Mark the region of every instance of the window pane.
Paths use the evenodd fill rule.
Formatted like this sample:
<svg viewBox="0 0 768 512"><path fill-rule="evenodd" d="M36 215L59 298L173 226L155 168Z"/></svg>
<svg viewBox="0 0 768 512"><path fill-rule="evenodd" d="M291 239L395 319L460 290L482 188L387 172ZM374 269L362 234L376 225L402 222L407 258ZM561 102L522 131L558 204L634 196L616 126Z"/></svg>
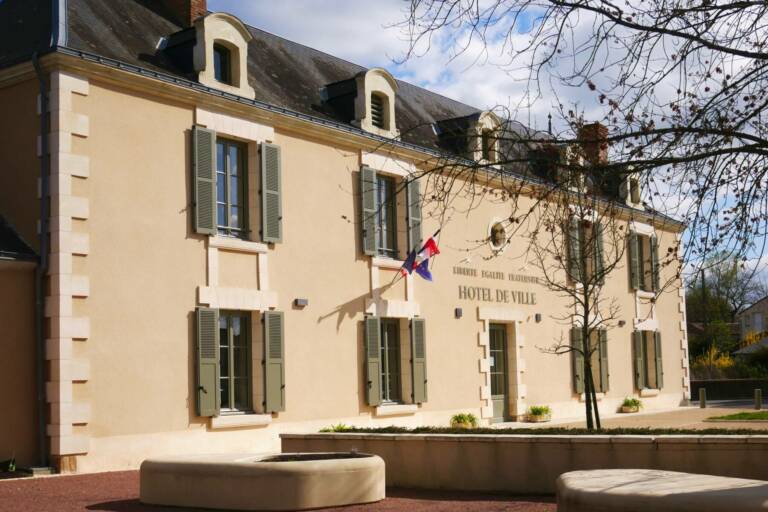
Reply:
<svg viewBox="0 0 768 512"><path fill-rule="evenodd" d="M225 182L226 178L224 173L217 173L217 201L221 203L226 203L226 184Z"/></svg>
<svg viewBox="0 0 768 512"><path fill-rule="evenodd" d="M247 349L243 347L237 347L233 349L234 353L234 372L233 377L248 377L248 356Z"/></svg>
<svg viewBox="0 0 768 512"><path fill-rule="evenodd" d="M217 226L227 226L227 222L226 205L222 204L217 204Z"/></svg>
<svg viewBox="0 0 768 512"><path fill-rule="evenodd" d="M233 228L241 228L240 220L241 222L240 207L232 207L230 211L230 221L229 226Z"/></svg>
<svg viewBox="0 0 768 512"><path fill-rule="evenodd" d="M229 157L230 175L235 176L239 174L239 153L240 155L239 147L235 145L228 145L229 153Z"/></svg>
<svg viewBox="0 0 768 512"><path fill-rule="evenodd" d="M217 172L225 172L225 145L221 142L217 142Z"/></svg>
<svg viewBox="0 0 768 512"><path fill-rule="evenodd" d="M239 192L240 188L240 181L238 177L232 176L230 179L230 203L233 207L240 204L240 196Z"/></svg>
<svg viewBox="0 0 768 512"><path fill-rule="evenodd" d="M245 410L249 408L249 382L247 378L239 378L235 380L235 391L234 408L241 410Z"/></svg>
<svg viewBox="0 0 768 512"><path fill-rule="evenodd" d="M221 379L220 398L221 396L221 408L228 409L226 408L231 408L230 400L229 395L229 379Z"/></svg>

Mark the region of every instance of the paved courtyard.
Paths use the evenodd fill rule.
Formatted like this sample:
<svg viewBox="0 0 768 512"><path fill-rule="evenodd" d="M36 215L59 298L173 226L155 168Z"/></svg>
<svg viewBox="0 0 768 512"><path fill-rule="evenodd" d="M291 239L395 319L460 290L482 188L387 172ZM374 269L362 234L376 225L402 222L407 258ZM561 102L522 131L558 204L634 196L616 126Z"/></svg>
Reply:
<svg viewBox="0 0 768 512"><path fill-rule="evenodd" d="M22 511L29 512L47 511L56 512L97 511L126 512L177 512L203 509L184 509L172 507L143 506L138 500L139 492L139 475L137 471L128 471L85 475L44 477L9 480L0 480L0 512ZM344 507L327 510L363 512L396 511L406 510L410 512L433 511L501 511L528 512L554 512L556 508L554 497L517 497L468 493L431 492L395 489L387 489L388 498L382 502L370 505Z"/></svg>
<svg viewBox="0 0 768 512"><path fill-rule="evenodd" d="M743 422L705 422L706 418L728 415L740 412L755 412L750 402L717 402L702 410L697 406L681 407L674 410L642 412L630 414L616 414L602 419L601 423L604 428L666 428L699 430L704 429L743 429L768 430L768 422L751 421ZM496 424L497 428L517 427L526 428L572 427L585 428L586 424L584 419L574 420L565 419L544 423L531 423L511 422Z"/></svg>

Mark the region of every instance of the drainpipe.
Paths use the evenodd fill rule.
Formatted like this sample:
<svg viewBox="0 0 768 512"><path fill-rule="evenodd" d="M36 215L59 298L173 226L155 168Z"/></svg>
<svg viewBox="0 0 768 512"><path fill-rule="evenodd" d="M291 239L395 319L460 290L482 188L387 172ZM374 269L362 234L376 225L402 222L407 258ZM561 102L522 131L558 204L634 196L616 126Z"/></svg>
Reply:
<svg viewBox="0 0 768 512"><path fill-rule="evenodd" d="M49 263L49 171L49 116L48 111L49 99L48 85L44 74L41 68L37 51L32 56L33 64L38 77L40 100L40 132L41 146L40 169L40 214L39 237L39 256L35 274L35 332L36 362L35 367L36 375L38 427L37 438L40 467L49 467L46 425L47 416L45 384L45 334L44 330L45 308L45 278L47 274Z"/></svg>

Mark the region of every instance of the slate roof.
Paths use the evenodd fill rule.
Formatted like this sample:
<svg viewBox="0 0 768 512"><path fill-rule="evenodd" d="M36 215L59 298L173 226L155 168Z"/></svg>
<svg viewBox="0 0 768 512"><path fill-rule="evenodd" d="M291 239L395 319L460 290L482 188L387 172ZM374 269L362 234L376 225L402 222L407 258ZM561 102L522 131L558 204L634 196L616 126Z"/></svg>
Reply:
<svg viewBox="0 0 768 512"><path fill-rule="evenodd" d="M173 74L189 79L194 79L193 75L175 62L162 50L157 49L159 40L184 29L160 13L149 1L133 0L68 0L68 30L67 46L160 72ZM342 123L351 121L321 99L321 91L326 85L352 78L366 68L253 27L247 26L253 37L249 47L249 82L256 92L256 99L301 113ZM434 122L479 113L478 109L405 82L398 80L397 109L397 125L404 141L432 148L439 148L437 137L431 126Z"/></svg>
<svg viewBox="0 0 768 512"><path fill-rule="evenodd" d="M29 261L36 260L37 256L35 252L19 235L7 222L3 217L0 217L0 260L16 260Z"/></svg>

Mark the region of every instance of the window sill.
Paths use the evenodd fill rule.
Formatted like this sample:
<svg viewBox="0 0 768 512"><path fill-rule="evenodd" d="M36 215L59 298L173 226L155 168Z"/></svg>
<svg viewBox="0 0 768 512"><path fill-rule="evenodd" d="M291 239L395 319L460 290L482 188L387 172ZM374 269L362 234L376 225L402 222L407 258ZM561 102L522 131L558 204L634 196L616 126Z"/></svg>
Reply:
<svg viewBox="0 0 768 512"><path fill-rule="evenodd" d="M651 291L640 290L636 290L636 296L641 299L647 299L651 300L656 298L656 293Z"/></svg>
<svg viewBox="0 0 768 512"><path fill-rule="evenodd" d="M375 416L380 417L415 414L418 410L418 405L414 404L392 404L388 405L382 405L375 408Z"/></svg>
<svg viewBox="0 0 768 512"><path fill-rule="evenodd" d="M232 237L218 236L209 236L209 247L212 247L240 252L251 253L268 253L268 246L263 243L255 242Z"/></svg>
<svg viewBox="0 0 768 512"><path fill-rule="evenodd" d="M374 256L372 261L372 265L379 268L392 269L396 270L401 268L405 261L383 256Z"/></svg>
<svg viewBox="0 0 768 512"><path fill-rule="evenodd" d="M605 393L599 392L601 393L596 393L595 396L597 401L601 401L605 396ZM586 401L586 397L585 393L581 393L579 396L579 402L583 402L582 403Z"/></svg>
<svg viewBox="0 0 768 512"><path fill-rule="evenodd" d="M659 389L655 389L645 388L641 390L640 391L640 396L643 397L654 397L659 395L660 391Z"/></svg>
<svg viewBox="0 0 768 512"><path fill-rule="evenodd" d="M214 430L219 429L266 426L272 422L272 416L268 414L229 414L210 418L210 428Z"/></svg>

